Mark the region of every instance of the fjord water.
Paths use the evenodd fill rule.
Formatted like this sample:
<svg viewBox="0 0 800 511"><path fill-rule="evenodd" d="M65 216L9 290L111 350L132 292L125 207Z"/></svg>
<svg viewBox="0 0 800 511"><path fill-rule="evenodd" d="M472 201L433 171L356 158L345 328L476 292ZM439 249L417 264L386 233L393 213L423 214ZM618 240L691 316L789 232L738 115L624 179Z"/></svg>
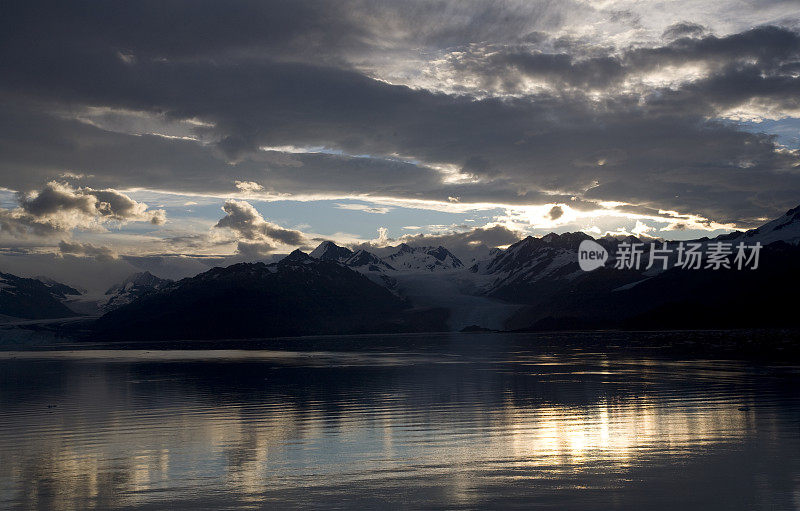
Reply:
<svg viewBox="0 0 800 511"><path fill-rule="evenodd" d="M73 350L0 353L0 508L78 509L365 508L369 507L598 509L800 509L800 374L794 365L723 360L683 360L622 351L600 353L584 347L559 348L537 336L452 334L433 336L395 336L293 341L277 349L175 350Z"/></svg>

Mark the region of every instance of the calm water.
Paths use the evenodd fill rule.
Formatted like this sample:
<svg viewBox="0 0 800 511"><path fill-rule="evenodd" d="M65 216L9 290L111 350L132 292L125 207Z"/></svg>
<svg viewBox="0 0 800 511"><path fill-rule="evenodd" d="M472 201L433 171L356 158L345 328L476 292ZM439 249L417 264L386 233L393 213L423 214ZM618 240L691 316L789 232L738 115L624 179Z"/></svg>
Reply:
<svg viewBox="0 0 800 511"><path fill-rule="evenodd" d="M800 370L796 367L728 361L681 361L627 354L603 355L584 349L555 349L537 346L535 337L505 335L446 335L442 336L298 344L296 350L71 351L0 352L0 508L97 509L367 507L604 509L800 509Z"/></svg>

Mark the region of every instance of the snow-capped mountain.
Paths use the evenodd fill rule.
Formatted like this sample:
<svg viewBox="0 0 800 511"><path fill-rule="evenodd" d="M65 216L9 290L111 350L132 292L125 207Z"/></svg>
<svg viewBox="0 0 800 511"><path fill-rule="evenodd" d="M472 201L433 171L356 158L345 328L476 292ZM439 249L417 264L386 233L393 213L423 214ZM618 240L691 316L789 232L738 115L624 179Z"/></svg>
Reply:
<svg viewBox="0 0 800 511"><path fill-rule="evenodd" d="M348 248L339 246L330 241L324 241L315 249L308 256L313 259L338 262L356 270L362 273L377 273L394 272L396 269L376 255L366 250L360 249L354 252Z"/></svg>
<svg viewBox="0 0 800 511"><path fill-rule="evenodd" d="M397 283L396 279L392 275L397 273L393 267L372 253L364 250L357 250L353 255L344 261L343 264L366 276L371 280L391 290L395 290Z"/></svg>
<svg viewBox="0 0 800 511"><path fill-rule="evenodd" d="M486 274L499 274L516 275L522 272L536 274L532 276L544 276L556 271L564 265L558 264L551 264L559 255L568 254L577 267L577 258L573 256L577 253L578 247L581 241L592 238L586 234L578 232L579 233L567 233L560 235L552 233L540 238L528 237L510 246L506 250L496 253L494 257L483 264L483 268L476 265L470 270Z"/></svg>
<svg viewBox="0 0 800 511"><path fill-rule="evenodd" d="M745 242L747 245L759 242L764 246L777 241L782 241L794 245L800 244L800 206L789 210L782 216L777 218L755 229L752 229L745 232L736 232L720 236L716 239L728 242Z"/></svg>
<svg viewBox="0 0 800 511"><path fill-rule="evenodd" d="M324 241L308 255L314 259L336 261L361 272L380 273L403 271L418 271L425 272L460 269L464 267L462 261L443 246L437 246L413 247L404 243L394 247L386 247L382 252L390 254L382 257L362 249L354 252L347 248L339 246L330 241Z"/></svg>
<svg viewBox="0 0 800 511"><path fill-rule="evenodd" d="M527 294L537 293L537 287L559 281L569 281L581 276L582 272L578 265L578 248L581 242L593 238L583 232L558 234L552 233L540 238L528 237L510 246L505 250L495 253L493 257L476 263L468 270L479 276L486 276L482 289L486 295L515 299L521 299ZM602 244L613 244L608 240L597 240Z"/></svg>
<svg viewBox="0 0 800 511"><path fill-rule="evenodd" d="M110 311L129 303L141 297L152 294L164 288L173 282L173 281L157 277L148 272L135 273L119 284L113 286L106 291L105 295L98 305L101 311L106 312Z"/></svg>
<svg viewBox="0 0 800 511"><path fill-rule="evenodd" d="M396 288L396 280L387 274L396 273L396 269L374 254L368 251L361 249L354 252L345 247L341 247L330 241L325 241L308 255L312 259L337 262L346 266L364 275L374 282L382 286L392 289Z"/></svg>
<svg viewBox="0 0 800 511"><path fill-rule="evenodd" d="M464 267L463 263L447 249L441 246L435 247L413 247L403 243L395 247L397 251L383 258L383 260L398 270L415 271L435 271L459 269Z"/></svg>
<svg viewBox="0 0 800 511"><path fill-rule="evenodd" d="M355 252L329 241L324 241L308 255L313 258L321 260L330 260L342 263L361 272L376 272L417 271L425 272L462 269L464 265L461 260L444 247L440 246L434 247L430 246L416 247L403 243L395 247L387 247L381 250L388 255L381 257L362 249Z"/></svg>

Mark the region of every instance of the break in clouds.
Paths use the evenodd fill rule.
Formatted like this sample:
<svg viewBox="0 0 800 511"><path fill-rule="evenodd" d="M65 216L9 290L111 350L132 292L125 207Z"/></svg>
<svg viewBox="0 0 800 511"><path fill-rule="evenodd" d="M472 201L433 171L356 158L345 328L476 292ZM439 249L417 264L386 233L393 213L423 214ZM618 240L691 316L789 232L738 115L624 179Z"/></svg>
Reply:
<svg viewBox="0 0 800 511"><path fill-rule="evenodd" d="M165 223L164 210L152 209L117 190L143 190L216 197L363 199L417 207L549 206L546 217L557 221L568 208L650 214L666 211L707 222L750 227L795 205L800 195L800 153L753 123L800 118L800 9L792 2L719 1L717 13L695 8L689 1L657 8L626 1L607 2L603 8L588 2L363 2L354 0L329 2L100 2L79 8L64 2L25 2L7 6L0 22L0 186L17 193L17 204L0 212L5 234L35 236L130 222ZM307 247L312 236L265 219L249 202L227 200L219 217L204 228L232 233L240 254L263 255L283 246ZM61 251L88 254L93 249L65 244ZM68 172L72 181L57 180Z"/></svg>

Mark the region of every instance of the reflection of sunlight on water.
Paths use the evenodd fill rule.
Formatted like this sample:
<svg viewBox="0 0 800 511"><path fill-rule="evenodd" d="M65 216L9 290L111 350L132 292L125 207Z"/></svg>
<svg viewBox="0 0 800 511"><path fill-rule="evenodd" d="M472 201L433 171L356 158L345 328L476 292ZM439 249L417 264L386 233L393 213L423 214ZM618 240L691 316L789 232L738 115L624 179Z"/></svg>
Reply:
<svg viewBox="0 0 800 511"><path fill-rule="evenodd" d="M738 410L731 395L700 387L684 389L640 387L637 392L602 391L599 397L586 403L559 402L558 396L546 396L538 402L527 402L525 391L498 390L496 402L484 396L503 384L503 368L457 399L420 386L417 376L398 373L383 388L344 387L340 394L320 395L300 402L293 398L290 388L253 387L248 393L228 392L223 385L198 389L175 380L153 379L142 394L131 381L110 373L99 379L76 374L66 384L68 393L54 413L37 402L8 410L0 420L0 489L4 498L54 509L138 506L168 499L195 498L210 492L234 495L240 504L263 505L275 492L322 487L389 487L411 477L415 481L436 480L451 501L464 505L479 504L481 483L527 479L555 479L567 475L596 474L598 470L637 471L659 457L684 456L701 447L740 442L757 432L751 415ZM565 371L557 367L548 374L556 381L568 374L579 380L594 375L585 385L603 389L603 378L626 371L644 379L665 369L657 362L617 365L604 360L592 371ZM764 409L764 420L776 420ZM558 367L557 357L546 362Z"/></svg>
<svg viewBox="0 0 800 511"><path fill-rule="evenodd" d="M398 454L414 460L415 470L423 475L456 468L451 489L464 497L474 480L467 466L480 470L481 462L499 460L510 466L576 472L601 463L627 467L641 450L669 451L717 440L731 440L746 434L743 415L725 408L700 410L684 407L658 408L647 402L636 400L610 407L603 403L588 410L551 406L530 410L505 402L493 425L480 438L466 437L464 442L447 439L438 446L433 434L444 435L447 430L409 437L401 424L386 417L380 420L379 462L367 459L364 467L336 466L337 459L323 459L323 464L313 466L313 459L323 451L326 436L344 444L371 443L371 425L351 421L327 424L320 410L306 410L301 414L290 407L266 406L264 416L256 421L243 419L240 408L230 407L216 413L177 409L151 418L123 417L116 426L127 430L129 435L111 435L83 445L47 445L58 455L39 458L57 485L56 492L68 503L96 501L98 480L105 473L116 470L126 472L123 500L129 505L143 504L148 491L163 487L172 467L181 478L194 479L211 470L227 489L257 503L260 495L279 486L329 484L336 475L342 484L376 476L369 471L392 468ZM73 431L51 429L48 439L69 438ZM363 411L345 406L337 413L353 418ZM45 447L39 443L25 447L30 455ZM136 450L135 445L162 445L156 449ZM436 419L441 424L448 423L446 415ZM401 417L414 412L393 411ZM381 472L379 477L391 477L391 472ZM169 433L189 430L191 435ZM326 475L315 481L314 475Z"/></svg>
<svg viewBox="0 0 800 511"><path fill-rule="evenodd" d="M534 411L506 406L504 419L508 425L502 433L510 435L509 446L513 458L524 460L525 464L551 466L578 471L597 463L626 467L637 455L647 451L668 453L711 442L734 440L748 434L745 416L730 405L698 408L682 406L659 407L653 399L636 399L629 402L612 405L601 403L584 410L559 407L548 407Z"/></svg>

